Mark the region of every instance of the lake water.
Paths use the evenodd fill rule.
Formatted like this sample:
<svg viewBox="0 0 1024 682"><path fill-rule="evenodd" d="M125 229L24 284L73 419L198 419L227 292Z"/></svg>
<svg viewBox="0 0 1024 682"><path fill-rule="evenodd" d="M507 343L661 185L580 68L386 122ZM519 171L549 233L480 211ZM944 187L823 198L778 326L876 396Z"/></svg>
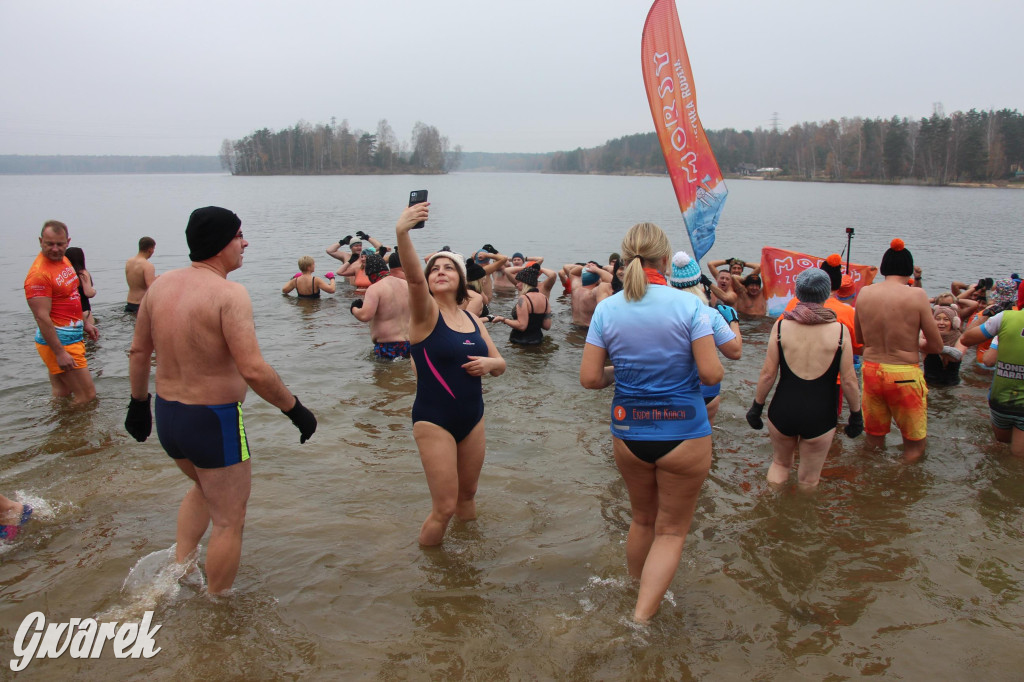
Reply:
<svg viewBox="0 0 1024 682"><path fill-rule="evenodd" d="M41 609L52 622L89 617L133 621L153 609L160 653L150 660L114 660L109 645L101 661L36 660L18 679L759 679L841 679L858 676L1018 679L1024 615L1024 465L991 440L985 395L990 379L965 362L962 385L930 392L929 450L920 464L905 466L894 444L882 454L841 436L834 444L817 493L773 492L763 481L772 455L767 433L749 430L744 419L764 356L768 320L743 320L744 357L726 366L711 469L670 595L648 628L630 623L637 590L625 571L628 498L612 459L607 420L612 391L584 391L577 380L584 339L556 285L551 332L540 348L512 348L502 327L493 333L510 369L485 383L488 452L480 484L477 522L453 525L442 548L424 552L415 541L430 502L410 427L414 383L409 362L374 362L367 328L348 314L351 287L312 303L279 294L303 253L315 256L319 274L335 266L323 248L358 229L392 244L394 223L411 189L430 189L431 221L413 238L424 253L445 243L468 252L489 241L502 251L544 255L550 264L608 257L632 223L649 219L667 229L676 248L689 248L667 178L456 174L446 177L0 176L3 250L0 254L0 492L33 502L38 514L15 543L0 546L0 675L6 678L14 633L27 614ZM123 431L132 318L120 312L126 292L122 266L143 234L155 237L158 273L188 263L183 231L190 210L212 203L238 212L249 244L243 268L230 276L250 289L263 354L320 421L318 433L302 447L288 419L253 395L245 405L254 477L241 567L233 599L217 603L162 573L174 538L176 508L189 485L153 438L139 445ZM853 260L877 265L892 236L905 239L934 294L950 283L1023 270L1024 191L833 185L733 181L711 257L756 260L764 244L824 256L846 246L845 227L854 227ZM44 219L65 220L96 281L94 309L103 337L88 350L100 400L86 410L55 403L31 339L34 328L21 288ZM491 305L499 313L512 303L507 297Z"/></svg>

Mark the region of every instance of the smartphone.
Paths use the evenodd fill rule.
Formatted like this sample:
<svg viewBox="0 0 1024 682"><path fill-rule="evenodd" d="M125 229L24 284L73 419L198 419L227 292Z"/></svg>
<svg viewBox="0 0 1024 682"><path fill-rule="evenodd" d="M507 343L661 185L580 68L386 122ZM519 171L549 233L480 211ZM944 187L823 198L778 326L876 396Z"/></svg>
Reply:
<svg viewBox="0 0 1024 682"><path fill-rule="evenodd" d="M410 206L420 203L426 202L428 197L428 193L426 189L422 190L418 190L410 192L409 205ZM425 221L420 221L410 229L419 229L425 227Z"/></svg>

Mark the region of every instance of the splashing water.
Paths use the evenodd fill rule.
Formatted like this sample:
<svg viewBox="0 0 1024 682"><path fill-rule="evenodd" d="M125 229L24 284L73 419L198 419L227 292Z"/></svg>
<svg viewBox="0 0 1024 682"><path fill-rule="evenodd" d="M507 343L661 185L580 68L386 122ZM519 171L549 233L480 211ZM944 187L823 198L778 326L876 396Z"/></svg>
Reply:
<svg viewBox="0 0 1024 682"><path fill-rule="evenodd" d="M179 563L175 560L176 544L172 544L169 548L153 552L139 559L129 572L122 585L121 594L128 599L125 603L113 606L104 613L97 616L97 619L110 620L128 620L139 619L147 611L153 610L161 602L173 602L179 598L183 585L201 591L205 590L206 584L198 565L199 548L183 563Z"/></svg>

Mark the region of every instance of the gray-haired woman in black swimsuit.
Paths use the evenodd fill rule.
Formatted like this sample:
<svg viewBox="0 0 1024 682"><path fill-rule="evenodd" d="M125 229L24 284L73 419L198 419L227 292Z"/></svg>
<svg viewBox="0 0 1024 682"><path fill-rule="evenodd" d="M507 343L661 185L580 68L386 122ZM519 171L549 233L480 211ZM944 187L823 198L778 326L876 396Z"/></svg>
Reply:
<svg viewBox="0 0 1024 682"><path fill-rule="evenodd" d="M781 376L768 412L769 433L773 448L773 461L766 476L769 484L780 485L788 481L798 445L800 454L798 481L801 486L813 487L818 484L822 468L837 427L838 375L851 415L845 434L853 438L862 431L861 398L853 363L852 341L833 312L823 305L831 294L829 275L820 269L812 268L799 274L796 281L797 307L776 321L769 338L765 362L761 371L754 402L746 418L754 429L762 428L761 412L768 394L781 371Z"/></svg>

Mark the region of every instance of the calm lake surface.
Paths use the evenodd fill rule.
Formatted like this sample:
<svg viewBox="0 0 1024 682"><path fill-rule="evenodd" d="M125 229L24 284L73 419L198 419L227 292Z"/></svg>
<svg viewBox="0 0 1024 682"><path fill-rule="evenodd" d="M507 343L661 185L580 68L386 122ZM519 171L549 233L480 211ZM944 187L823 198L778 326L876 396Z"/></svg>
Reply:
<svg viewBox="0 0 1024 682"><path fill-rule="evenodd" d="M0 254L0 493L32 502L38 512L21 537L0 549L0 678L8 678L13 636L27 614L42 610L51 622L87 617L136 621L153 609L160 653L150 660L115 660L109 645L102 660L38 660L18 679L573 679L843 679L871 674L896 679L1019 679L1024 635L1024 465L991 441L985 397L990 379L965 361L962 385L930 392L928 452L921 464L905 466L895 445L880 453L842 436L835 441L817 493L773 492L764 481L772 453L766 431L750 431L744 419L765 352L768 320L743 320L743 359L728 362L714 438L714 461L676 577L659 614L647 628L630 623L637 588L625 572L628 497L613 462L607 421L612 391L584 391L577 380L585 333L572 326L567 299L555 288L552 329L540 348L511 347L504 327L492 329L509 371L484 381L488 450L478 495L479 520L451 526L443 548L423 551L415 540L430 500L410 429L415 384L409 362L375 362L367 328L348 314L352 288L305 303L279 294L304 253L316 257L318 274L336 267L323 249L359 229L393 244L395 221L412 189L430 189L431 221L413 238L423 253L445 244L469 252L488 241L504 252L544 256L548 264L607 258L633 223L649 219L667 229L675 248L689 248L668 178L479 174L440 177L0 176L3 250ZM153 437L139 445L122 430L129 393L127 355L134 319L120 312L127 291L122 268L142 235L155 237L157 272L187 264L184 228L191 209L212 203L238 212L249 243L243 268L230 276L248 286L263 354L319 420L319 431L303 446L287 418L252 394L245 406L254 475L242 561L233 599L213 603L191 584L178 586L165 570L179 502L189 485ZM935 294L951 282L1023 271L1024 191L732 181L712 258L757 259L765 244L825 256L846 246L845 227L854 227L853 261L877 265L891 237L903 237ZM35 328L21 289L44 219L62 219L85 254L99 294L92 302L102 335L88 354L100 401L76 410L50 399L47 377L31 341ZM513 300L498 298L491 308L503 312Z"/></svg>

